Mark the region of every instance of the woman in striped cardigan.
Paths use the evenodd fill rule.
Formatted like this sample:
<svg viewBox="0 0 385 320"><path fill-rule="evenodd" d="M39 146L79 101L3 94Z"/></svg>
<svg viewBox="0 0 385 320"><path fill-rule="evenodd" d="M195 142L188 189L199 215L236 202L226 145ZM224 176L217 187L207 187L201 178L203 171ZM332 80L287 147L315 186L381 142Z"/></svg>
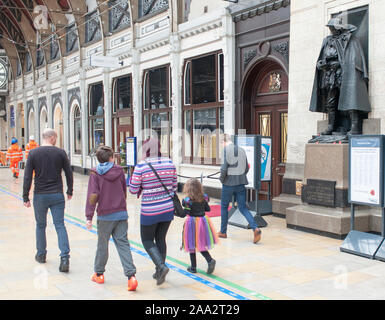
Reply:
<svg viewBox="0 0 385 320"><path fill-rule="evenodd" d="M149 162L156 171L164 184L172 195L177 189L177 180L176 169L170 158L161 157L158 147L155 153L151 148L145 153L145 159L137 164L130 178L129 189L130 193L142 196L140 224L141 224L141 239L144 247L157 268L153 278L157 280L157 285L162 285L169 270L165 263L167 251L166 240L166 235L174 215L174 208L172 199L165 190L157 177L148 164Z"/></svg>

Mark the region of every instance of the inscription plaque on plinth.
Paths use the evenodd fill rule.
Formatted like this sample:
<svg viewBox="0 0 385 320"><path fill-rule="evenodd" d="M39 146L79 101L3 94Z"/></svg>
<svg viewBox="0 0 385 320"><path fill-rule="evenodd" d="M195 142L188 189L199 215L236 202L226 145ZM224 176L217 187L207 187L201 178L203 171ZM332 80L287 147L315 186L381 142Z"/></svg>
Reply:
<svg viewBox="0 0 385 320"><path fill-rule="evenodd" d="M307 203L312 204L330 207L336 207L335 202L335 191L336 181L321 180L315 179L307 179L307 185L303 185L302 196L302 201Z"/></svg>

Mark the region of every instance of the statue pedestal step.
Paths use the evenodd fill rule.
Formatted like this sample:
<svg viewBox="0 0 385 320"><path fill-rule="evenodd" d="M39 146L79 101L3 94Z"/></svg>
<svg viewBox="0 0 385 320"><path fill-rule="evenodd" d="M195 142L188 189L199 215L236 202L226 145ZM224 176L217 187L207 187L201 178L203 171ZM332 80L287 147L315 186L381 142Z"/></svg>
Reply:
<svg viewBox="0 0 385 320"><path fill-rule="evenodd" d="M300 230L340 239L342 239L350 232L350 208L330 208L314 205L301 204L301 205L294 206L286 209L286 223L288 228ZM361 210L356 210L355 221L356 230L367 232L371 231L371 214L370 209L365 208Z"/></svg>

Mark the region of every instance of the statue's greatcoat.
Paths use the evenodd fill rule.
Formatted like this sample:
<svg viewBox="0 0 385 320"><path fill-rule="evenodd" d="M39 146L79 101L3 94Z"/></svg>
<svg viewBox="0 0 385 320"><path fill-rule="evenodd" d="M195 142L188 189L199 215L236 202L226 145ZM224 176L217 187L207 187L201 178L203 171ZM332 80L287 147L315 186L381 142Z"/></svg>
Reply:
<svg viewBox="0 0 385 320"><path fill-rule="evenodd" d="M351 30L346 30L340 37L344 37L344 41L340 38L337 42L338 57L342 71L342 76L338 106L338 110L342 111L357 110L365 112L371 112L367 87L368 73L364 53L361 45L358 39L352 35ZM322 71L316 69L310 105L309 110L311 111L327 113L323 99L320 93L319 83ZM324 39L318 60L322 59L324 50L328 40L333 35L330 35Z"/></svg>

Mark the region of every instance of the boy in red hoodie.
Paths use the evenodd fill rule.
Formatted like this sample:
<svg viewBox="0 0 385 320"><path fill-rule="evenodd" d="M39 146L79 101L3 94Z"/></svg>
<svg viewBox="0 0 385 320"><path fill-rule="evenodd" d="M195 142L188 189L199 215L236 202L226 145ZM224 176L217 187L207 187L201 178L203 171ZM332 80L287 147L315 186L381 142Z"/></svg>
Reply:
<svg viewBox="0 0 385 320"><path fill-rule="evenodd" d="M138 284L135 277L136 269L134 265L129 242L127 237L128 221L127 223L128 216L126 206L126 181L123 169L121 166L114 164L113 155L113 149L106 146L102 146L97 149L96 156L99 163L96 168L92 168L88 185L86 209L86 226L88 230L92 230L92 220L97 203L97 227L98 241L94 267L94 273L91 280L98 283L104 283L104 274L105 268L108 258L108 247L110 236L112 236L120 258L125 274L128 278L128 291L134 291Z"/></svg>

